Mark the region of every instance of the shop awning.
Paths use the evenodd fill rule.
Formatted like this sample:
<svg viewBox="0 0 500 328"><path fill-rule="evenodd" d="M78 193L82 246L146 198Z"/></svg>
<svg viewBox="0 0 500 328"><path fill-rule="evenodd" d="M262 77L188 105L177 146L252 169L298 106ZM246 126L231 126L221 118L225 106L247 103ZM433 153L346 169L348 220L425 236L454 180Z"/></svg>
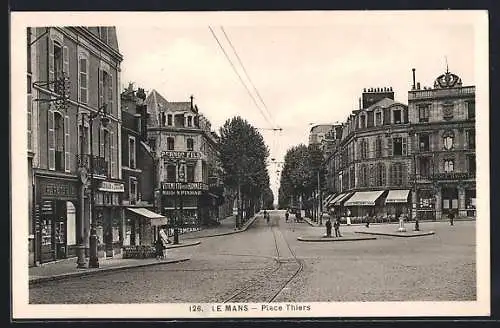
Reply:
<svg viewBox="0 0 500 328"><path fill-rule="evenodd" d="M151 225L154 226L159 226L168 224L168 219L165 217L157 213L151 211L145 208L138 208L128 207L127 209L132 212L138 215L151 220Z"/></svg>
<svg viewBox="0 0 500 328"><path fill-rule="evenodd" d="M331 194L329 195L325 198L323 202L323 206L326 206L335 195L336 194Z"/></svg>
<svg viewBox="0 0 500 328"><path fill-rule="evenodd" d="M350 193L344 193L339 195L332 200L330 201L330 205L335 206L340 206L343 201L352 194Z"/></svg>
<svg viewBox="0 0 500 328"><path fill-rule="evenodd" d="M384 191L380 191L371 191L357 192L343 205L346 206L373 206L375 205L375 201L381 196Z"/></svg>
<svg viewBox="0 0 500 328"><path fill-rule="evenodd" d="M408 200L409 190L389 190L388 196L386 198L385 203L406 203Z"/></svg>

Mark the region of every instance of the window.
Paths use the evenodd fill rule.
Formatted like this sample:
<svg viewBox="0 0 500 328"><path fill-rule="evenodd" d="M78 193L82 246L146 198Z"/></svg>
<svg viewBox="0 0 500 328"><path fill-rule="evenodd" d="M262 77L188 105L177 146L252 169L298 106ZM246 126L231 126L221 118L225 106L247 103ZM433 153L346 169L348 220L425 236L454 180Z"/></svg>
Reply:
<svg viewBox="0 0 500 328"><path fill-rule="evenodd" d="M103 130L103 154L105 161L108 167L111 163L111 145L110 134L108 130Z"/></svg>
<svg viewBox="0 0 500 328"><path fill-rule="evenodd" d="M419 137L419 150L422 151L429 151L429 135L427 134L420 134Z"/></svg>
<svg viewBox="0 0 500 328"><path fill-rule="evenodd" d="M88 59L84 57L80 57L79 60L79 102L86 104L88 103Z"/></svg>
<svg viewBox="0 0 500 328"><path fill-rule="evenodd" d="M376 140L376 155L378 158L382 157L382 139L379 135Z"/></svg>
<svg viewBox="0 0 500 328"><path fill-rule="evenodd" d="M379 109L379 111L375 112L375 126L382 126L382 113Z"/></svg>
<svg viewBox="0 0 500 328"><path fill-rule="evenodd" d="M403 165L400 163L393 163L391 167L391 181L392 185L401 186L403 183Z"/></svg>
<svg viewBox="0 0 500 328"><path fill-rule="evenodd" d="M195 176L195 166L193 165L187 165L187 182L194 182Z"/></svg>
<svg viewBox="0 0 500 328"><path fill-rule="evenodd" d="M184 115L182 114L178 114L174 116L175 124L176 127L184 127L185 123L184 125Z"/></svg>
<svg viewBox="0 0 500 328"><path fill-rule="evenodd" d="M176 182L176 166L171 164L168 164L166 168L167 174L167 182Z"/></svg>
<svg viewBox="0 0 500 328"><path fill-rule="evenodd" d="M468 119L475 119L475 102L473 101L469 101L471 102L466 102L467 109Z"/></svg>
<svg viewBox="0 0 500 328"><path fill-rule="evenodd" d="M360 115L360 126L358 127L362 128L366 128L366 115Z"/></svg>
<svg viewBox="0 0 500 328"><path fill-rule="evenodd" d="M62 47L59 43L55 42L54 43L53 53L54 55L54 75L55 79L60 79L63 75L63 52ZM59 94L61 94L63 90L62 91L62 86L59 84L55 84L55 86L54 91Z"/></svg>
<svg viewBox="0 0 500 328"><path fill-rule="evenodd" d="M129 136L129 168L134 169L136 168L136 148L135 139L133 136Z"/></svg>
<svg viewBox="0 0 500 328"><path fill-rule="evenodd" d="M54 111L54 129L55 143L54 147L55 151L55 170L59 171L63 171L64 169L64 121L62 115Z"/></svg>
<svg viewBox="0 0 500 328"><path fill-rule="evenodd" d="M454 133L451 131L446 131L443 135L443 143L444 147L446 150L450 150L453 148L454 140Z"/></svg>
<svg viewBox="0 0 500 328"><path fill-rule="evenodd" d="M194 149L194 143L192 138L188 138L187 141L187 151L193 151Z"/></svg>
<svg viewBox="0 0 500 328"><path fill-rule="evenodd" d="M108 28L106 27L100 27L99 30L99 35L102 41L105 41L103 42L108 43Z"/></svg>
<svg viewBox="0 0 500 328"><path fill-rule="evenodd" d="M193 122L192 121L192 116L188 116L187 119L187 125L188 127L192 127Z"/></svg>
<svg viewBox="0 0 500 328"><path fill-rule="evenodd" d="M348 188L354 188L355 186L355 171L354 167L351 167L350 170L350 187Z"/></svg>
<svg viewBox="0 0 500 328"><path fill-rule="evenodd" d="M360 174L358 178L359 180L358 182L360 187L363 187L367 185L367 169L366 165L362 164L360 170Z"/></svg>
<svg viewBox="0 0 500 328"><path fill-rule="evenodd" d="M444 161L444 172L449 173L454 171L454 160L450 159L448 159Z"/></svg>
<svg viewBox="0 0 500 328"><path fill-rule="evenodd" d="M407 147L406 138L400 137L394 137L393 140L392 144L393 156L406 156L407 154Z"/></svg>
<svg viewBox="0 0 500 328"><path fill-rule="evenodd" d="M401 114L401 110L397 109L399 110L393 110L393 124L400 124L402 123Z"/></svg>
<svg viewBox="0 0 500 328"><path fill-rule="evenodd" d="M427 122L429 121L430 107L429 105L419 105L418 108L419 118L419 122Z"/></svg>
<svg viewBox="0 0 500 328"><path fill-rule="evenodd" d="M172 114L168 114L167 117L167 122L168 126L172 126Z"/></svg>
<svg viewBox="0 0 500 328"><path fill-rule="evenodd" d="M361 159L366 159L368 156L368 144L366 139L361 139L360 142L360 155Z"/></svg>
<svg viewBox="0 0 500 328"><path fill-rule="evenodd" d="M129 200L132 205L136 203L137 199L137 182L136 178L132 177L130 177L129 180Z"/></svg>
<svg viewBox="0 0 500 328"><path fill-rule="evenodd" d="M80 153L83 154L89 154L90 152L89 132L89 127L87 126L83 126L79 125L79 141Z"/></svg>
<svg viewBox="0 0 500 328"><path fill-rule="evenodd" d="M167 137L167 150L174 150L174 138L172 137Z"/></svg>
<svg viewBox="0 0 500 328"><path fill-rule="evenodd" d="M423 177L429 177L430 175L430 159L426 157L423 157L419 159L419 174Z"/></svg>
<svg viewBox="0 0 500 328"><path fill-rule="evenodd" d="M468 172L471 174L475 175L476 170L476 166L475 155L469 155L467 156L468 166Z"/></svg>
<svg viewBox="0 0 500 328"><path fill-rule="evenodd" d="M467 137L468 149L475 149L475 130L468 130L467 133Z"/></svg>
<svg viewBox="0 0 500 328"><path fill-rule="evenodd" d="M149 138L148 140L148 144L152 151L155 151L156 149L156 140L153 138Z"/></svg>
<svg viewBox="0 0 500 328"><path fill-rule="evenodd" d="M386 171L384 163L379 163L377 166L377 181L376 185L380 186L384 186L386 183L385 181Z"/></svg>

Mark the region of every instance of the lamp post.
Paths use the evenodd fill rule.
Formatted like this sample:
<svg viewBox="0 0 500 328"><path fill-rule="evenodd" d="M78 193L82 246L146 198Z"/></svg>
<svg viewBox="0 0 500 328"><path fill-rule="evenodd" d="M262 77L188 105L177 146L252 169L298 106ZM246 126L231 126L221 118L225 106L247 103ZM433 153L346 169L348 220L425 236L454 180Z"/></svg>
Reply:
<svg viewBox="0 0 500 328"><path fill-rule="evenodd" d="M110 120L107 116L107 103L98 108L97 112L87 114L89 122L90 144L90 159L89 163L90 169L90 183L91 203L90 201L91 209L91 228L90 232L89 253L89 268L99 268L99 264L97 246L98 248L97 241L96 228L95 223L96 219L95 202L95 186L94 179L95 169L94 165L95 161L93 151L93 120L100 117L100 122L103 127L107 127L110 121Z"/></svg>
<svg viewBox="0 0 500 328"><path fill-rule="evenodd" d="M419 231L419 222L417 208L417 185L417 178L416 180L417 173L416 164L417 166L416 157L416 151L414 151L413 154L414 167L413 190L414 195L412 198L412 215L414 210L415 218L415 225L414 229L415 231ZM414 134L415 140L417 145L419 145L417 132L415 130ZM415 203L414 204L413 199L415 199Z"/></svg>
<svg viewBox="0 0 500 328"><path fill-rule="evenodd" d="M179 230L178 232L179 223L183 209L183 202L182 198L179 194L179 189L175 185L175 209L174 230L174 239L173 244L179 244ZM177 173L178 179L180 184L186 184L185 178L185 174L184 170L181 170L181 165L186 163L180 159L176 159L177 169ZM179 203L179 207L177 206Z"/></svg>

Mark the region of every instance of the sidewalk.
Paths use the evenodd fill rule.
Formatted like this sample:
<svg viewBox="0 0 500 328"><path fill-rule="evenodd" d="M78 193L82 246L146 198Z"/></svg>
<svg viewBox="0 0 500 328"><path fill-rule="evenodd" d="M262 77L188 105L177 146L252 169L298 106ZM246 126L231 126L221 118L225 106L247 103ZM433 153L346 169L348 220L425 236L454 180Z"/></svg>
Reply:
<svg viewBox="0 0 500 328"><path fill-rule="evenodd" d="M78 277L105 272L121 270L162 264L176 263L188 261L189 257L169 256L167 252L167 259L158 260L154 258L142 259L124 259L119 256L106 259L99 258L99 268L91 268L77 269L76 258L71 258L52 263L49 263L41 266L29 268L29 285L36 284L41 282L58 280L73 277Z"/></svg>
<svg viewBox="0 0 500 328"><path fill-rule="evenodd" d="M214 237L227 235L244 232L252 225L257 218L262 217L262 214L258 213L246 221L240 229L235 229L236 221L236 216L233 215L221 220L219 225L217 227L205 229L199 231L189 232L184 234L179 238L186 240L193 239Z"/></svg>

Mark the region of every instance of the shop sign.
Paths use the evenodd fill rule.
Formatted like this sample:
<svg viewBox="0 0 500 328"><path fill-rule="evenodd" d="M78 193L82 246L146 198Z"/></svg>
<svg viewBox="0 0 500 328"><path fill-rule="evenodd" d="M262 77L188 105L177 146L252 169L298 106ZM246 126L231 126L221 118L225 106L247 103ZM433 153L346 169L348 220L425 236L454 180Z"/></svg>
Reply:
<svg viewBox="0 0 500 328"><path fill-rule="evenodd" d="M164 151L162 152L162 156L163 158L174 159L201 159L201 154L200 152L190 151Z"/></svg>
<svg viewBox="0 0 500 328"><path fill-rule="evenodd" d="M164 195L168 195L173 196L177 195L180 196L197 196L201 195L202 192L199 190L166 190L165 192L164 190Z"/></svg>
<svg viewBox="0 0 500 328"><path fill-rule="evenodd" d="M98 188L99 191L114 192L124 192L124 184L120 183L106 181L102 181L99 187Z"/></svg>
<svg viewBox="0 0 500 328"><path fill-rule="evenodd" d="M78 190L77 186L73 183L69 181L59 180L40 180L40 196L43 198L49 198L61 200L66 199L74 199L78 198Z"/></svg>
<svg viewBox="0 0 500 328"><path fill-rule="evenodd" d="M208 185L204 183L200 182L182 183L177 182L173 183L164 182L162 185L163 190L208 190Z"/></svg>

